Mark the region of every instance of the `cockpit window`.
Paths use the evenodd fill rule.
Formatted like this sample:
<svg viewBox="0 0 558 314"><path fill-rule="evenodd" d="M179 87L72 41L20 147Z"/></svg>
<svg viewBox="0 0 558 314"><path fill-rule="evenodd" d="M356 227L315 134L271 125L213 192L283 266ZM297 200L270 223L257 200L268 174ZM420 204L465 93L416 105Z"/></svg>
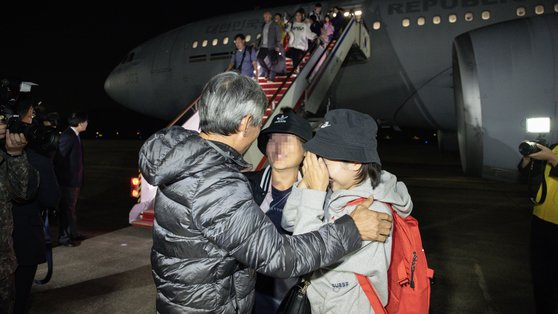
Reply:
<svg viewBox="0 0 558 314"><path fill-rule="evenodd" d="M133 61L135 54L134 52L131 52L127 54L123 59L121 63L123 64L128 63L132 61Z"/></svg>

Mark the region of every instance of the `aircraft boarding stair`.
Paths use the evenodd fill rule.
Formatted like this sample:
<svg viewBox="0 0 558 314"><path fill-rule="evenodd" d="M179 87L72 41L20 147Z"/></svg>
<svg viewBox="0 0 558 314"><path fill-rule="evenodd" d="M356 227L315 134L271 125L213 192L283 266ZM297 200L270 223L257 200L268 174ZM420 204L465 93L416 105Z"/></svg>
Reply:
<svg viewBox="0 0 558 314"><path fill-rule="evenodd" d="M277 75L274 83L260 77L259 82L268 99L268 104L262 120L263 129L269 126L272 117L281 112L282 108L291 108L296 111L300 108L307 112L316 113L326 98L329 89L344 61L350 56L365 60L370 56L370 40L369 33L364 23L358 21L353 17L347 23L338 40L334 40L325 47L317 44L304 55L299 67L299 73L295 73L292 60L287 57L286 64L287 75ZM138 203L132 210L139 213L138 219L131 221L132 225L142 227L152 228L154 213L152 203L157 189L149 185L140 175L142 189ZM186 128L197 130L199 122L196 106L199 96L168 125L180 125ZM244 155L244 159L253 165L255 170L259 170L265 165L266 159L259 150L255 141Z"/></svg>

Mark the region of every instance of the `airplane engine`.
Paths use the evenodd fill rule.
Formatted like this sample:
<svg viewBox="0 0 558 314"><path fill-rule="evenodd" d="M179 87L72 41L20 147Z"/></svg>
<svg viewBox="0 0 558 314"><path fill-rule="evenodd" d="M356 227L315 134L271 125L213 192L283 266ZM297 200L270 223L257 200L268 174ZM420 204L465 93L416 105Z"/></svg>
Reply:
<svg viewBox="0 0 558 314"><path fill-rule="evenodd" d="M513 180L517 178L517 166L521 156L518 151L518 145L523 140L544 140L550 144L555 143L558 138L558 123L556 119L558 100L558 14L547 14L493 25L463 34L455 38L453 45L453 74L457 120L457 130L462 167L465 173L494 179ZM550 118L550 131L539 130L540 133L528 133L526 128L527 118Z"/></svg>

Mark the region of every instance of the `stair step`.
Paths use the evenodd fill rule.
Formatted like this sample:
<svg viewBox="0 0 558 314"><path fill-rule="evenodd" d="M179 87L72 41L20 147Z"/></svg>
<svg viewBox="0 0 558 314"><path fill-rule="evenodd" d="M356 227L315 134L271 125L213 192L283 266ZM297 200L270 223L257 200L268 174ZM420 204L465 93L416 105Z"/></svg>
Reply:
<svg viewBox="0 0 558 314"><path fill-rule="evenodd" d="M152 220L139 219L132 222L131 221L131 225L138 227L147 228L152 228L153 226L153 220Z"/></svg>
<svg viewBox="0 0 558 314"><path fill-rule="evenodd" d="M142 212L139 217L140 219L153 220L154 218L154 209L150 208Z"/></svg>

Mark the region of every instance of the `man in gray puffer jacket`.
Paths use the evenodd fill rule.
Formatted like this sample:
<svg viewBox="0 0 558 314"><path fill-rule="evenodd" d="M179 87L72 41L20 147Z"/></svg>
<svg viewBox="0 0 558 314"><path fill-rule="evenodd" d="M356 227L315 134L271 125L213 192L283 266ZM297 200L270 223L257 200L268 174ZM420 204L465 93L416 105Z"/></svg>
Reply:
<svg viewBox="0 0 558 314"><path fill-rule="evenodd" d="M267 101L265 94L255 81L232 72L216 75L204 87L199 104L201 133L175 127L162 130L150 137L141 148L139 163L143 176L149 183L158 187L155 203L155 214L151 259L153 276L157 289L157 311L163 313L250 313L254 300L255 272L283 278L301 275L334 262L346 254L360 247L361 239L384 241L391 230L390 215L368 211L369 200L350 215L344 216L334 223L325 225L317 231L292 237L279 234L273 224L254 202L248 181L239 171L250 166L242 159L242 155L259 134L261 121Z"/></svg>

